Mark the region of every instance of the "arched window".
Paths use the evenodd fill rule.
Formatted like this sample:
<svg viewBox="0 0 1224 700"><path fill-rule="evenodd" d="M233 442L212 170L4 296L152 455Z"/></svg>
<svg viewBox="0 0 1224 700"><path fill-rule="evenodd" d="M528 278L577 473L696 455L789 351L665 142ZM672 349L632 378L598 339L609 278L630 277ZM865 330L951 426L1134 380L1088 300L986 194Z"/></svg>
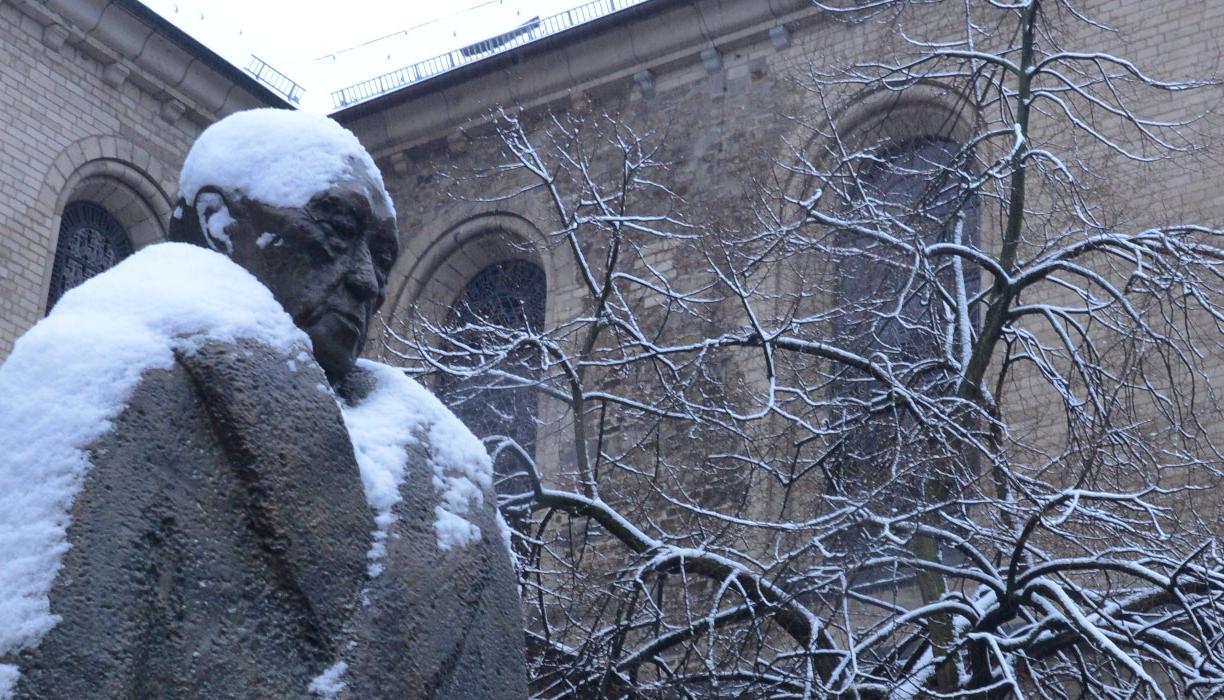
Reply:
<svg viewBox="0 0 1224 700"><path fill-rule="evenodd" d="M953 390L956 375L949 360L960 361L967 333L970 340L978 325L979 305L972 302L980 290L980 268L948 254L923 255L924 249L934 243L952 243L974 248L979 246L979 210L972 186L977 170L961 145L943 137L925 137L886 144L859 161L843 217L850 225L837 234L837 248L843 251L835 273L838 311L831 328L840 345L858 354L886 362L897 379L926 395L945 395ZM907 445L910 418L904 410L893 411L884 387L876 378L846 367L833 385L841 412L840 446L829 472L834 492L848 492L876 488L885 480L893 480L905 492L907 478L897 472L920 470L926 455L922 444Z"/></svg>
<svg viewBox="0 0 1224 700"><path fill-rule="evenodd" d="M859 194L852 203L849 218L860 226L842 233L841 244L849 253L839 278L840 302L853 311L840 317L838 335L858 353L883 353L891 359L907 361L936 350L932 345L945 342L945 292L955 285L956 259L950 256L920 260L892 241L919 247L938 242L953 242L972 247L978 247L978 220L976 200L966 186L972 171L959 166L960 145L941 137L927 137L882 147L864 164L857 179ZM980 283L979 269L961 263L968 294L975 294Z"/></svg>
<svg viewBox="0 0 1224 700"><path fill-rule="evenodd" d="M47 305L48 312L65 292L97 274L113 266L132 252L132 244L124 227L104 207L89 201L73 201L66 206L62 216Z"/></svg>
<svg viewBox="0 0 1224 700"><path fill-rule="evenodd" d="M453 366L460 371L443 377L439 392L442 399L479 438L504 437L511 439L530 455L534 452L537 428L537 397L532 387L522 385L539 376L538 349L520 344L523 330L540 330L544 323L546 284L545 273L540 266L524 260L512 260L485 266L468 281L449 315L450 344L457 349ZM513 497L531 491L522 456L512 450L502 450L494 464L498 495L511 500L503 511L510 526L521 528L529 515L526 502ZM482 368L487 371L471 376L460 376L466 368Z"/></svg>

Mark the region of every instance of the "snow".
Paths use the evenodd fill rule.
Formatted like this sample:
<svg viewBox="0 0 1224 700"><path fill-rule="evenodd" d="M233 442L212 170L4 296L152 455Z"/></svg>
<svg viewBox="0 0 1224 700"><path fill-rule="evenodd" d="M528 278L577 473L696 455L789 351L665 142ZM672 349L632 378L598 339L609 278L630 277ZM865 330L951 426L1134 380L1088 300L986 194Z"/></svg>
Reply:
<svg viewBox="0 0 1224 700"><path fill-rule="evenodd" d="M517 557L514 551L512 541L512 534L500 511L498 511L495 518L496 526L505 547L510 556L512 562L517 562Z"/></svg>
<svg viewBox="0 0 1224 700"><path fill-rule="evenodd" d="M427 404L434 416L428 432L433 470L433 484L441 499L435 510L436 518L434 526L439 548L444 550L469 544L480 538L480 528L461 517L484 504L484 492L492 489L492 464L484 445L436 398L423 389L419 390L429 399Z"/></svg>
<svg viewBox="0 0 1224 700"><path fill-rule="evenodd" d="M404 408L412 399L411 389L398 380L409 381L401 373L381 364L362 361L359 365L375 376L377 387L356 406L340 402L341 412L352 442L367 501L375 513L376 530L372 533L373 543L368 553L370 577L376 577L382 572L389 529L397 521L392 509L401 499L401 487L406 471L406 446L417 441L413 433L414 417L404 417Z"/></svg>
<svg viewBox="0 0 1224 700"><path fill-rule="evenodd" d="M456 514L454 510L443 505L437 505L435 509L435 520L434 527L439 549L448 550L457 546L461 547L479 539L481 532L478 526Z"/></svg>
<svg viewBox="0 0 1224 700"><path fill-rule="evenodd" d="M12 695L16 683L19 676L19 672L16 666L5 664L0 664L0 699L8 700Z"/></svg>
<svg viewBox="0 0 1224 700"><path fill-rule="evenodd" d="M386 194L381 174L368 153L351 132L329 118L313 113L266 108L235 113L209 126L196 141L184 162L179 183L179 196L192 204L201 189L210 185L239 191L248 197L273 206L290 208L304 206L316 194L353 175L367 175L377 186L389 211L395 212L390 199Z"/></svg>
<svg viewBox="0 0 1224 700"><path fill-rule="evenodd" d="M243 269L217 253L185 244L165 243L143 249L115 267L63 295L50 315L18 340L0 375L0 458L0 655L34 646L60 619L49 610L48 593L69 545L66 539L70 508L91 465L85 450L109 429L112 421L122 412L144 370L172 367L175 351L190 353L209 340L228 342L247 337L286 352L310 348L309 340L292 322L266 288ZM0 694L16 680L16 668L0 665Z"/></svg>
<svg viewBox="0 0 1224 700"><path fill-rule="evenodd" d="M213 248L218 249L214 242L220 244L225 250L219 250L228 256L232 256L233 250L233 242L226 229L235 221L227 209L222 209L209 218L206 227L208 235L207 240Z"/></svg>
<svg viewBox="0 0 1224 700"><path fill-rule="evenodd" d="M929 647L923 651L922 655L909 676L904 677L890 695L891 700L911 700L918 697L934 674L936 667L933 661L933 655Z"/></svg>
<svg viewBox="0 0 1224 700"><path fill-rule="evenodd" d="M312 680L308 686L308 691L326 700L333 700L345 688L346 684L342 679L348 668L346 663L342 661L334 664Z"/></svg>
<svg viewBox="0 0 1224 700"><path fill-rule="evenodd" d="M368 502L376 513L375 541L370 553L372 577L381 571L380 559L384 557L387 532L395 520L393 509L400 499L400 487L405 476L406 446L422 435L429 450L432 480L440 502L435 507L434 529L438 547L443 550L465 546L480 538L480 528L464 517L484 504L484 493L492 488L492 463L482 443L431 393L397 369L364 359L356 364L375 378L377 387L357 406L341 405L342 413L352 439Z"/></svg>

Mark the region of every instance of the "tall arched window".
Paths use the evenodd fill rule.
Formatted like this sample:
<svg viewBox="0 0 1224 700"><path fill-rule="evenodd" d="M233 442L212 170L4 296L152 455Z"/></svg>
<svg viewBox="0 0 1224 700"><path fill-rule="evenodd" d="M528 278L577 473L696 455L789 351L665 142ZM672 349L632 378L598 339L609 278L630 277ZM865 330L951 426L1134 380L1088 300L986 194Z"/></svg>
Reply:
<svg viewBox="0 0 1224 700"><path fill-rule="evenodd" d="M68 204L63 211L53 267L47 306L48 313L64 293L93 276L108 269L132 253L133 247L126 230L105 208L93 202L77 200Z"/></svg>
<svg viewBox="0 0 1224 700"><path fill-rule="evenodd" d="M955 242L972 247L978 246L978 221L976 199L971 196L965 180L972 175L958 166L959 145L943 138L929 137L907 141L879 149L860 171L857 181L860 191L851 206L850 219L859 224L858 230L843 231L841 245L850 252L839 278L840 302L854 311L839 317L838 336L857 351L869 354L878 352L901 361L934 351L934 345L945 342L945 292L955 285L955 257L918 259L901 245L923 246L938 242ZM972 265L961 265L967 288L974 294L980 283L979 271Z"/></svg>
<svg viewBox="0 0 1224 700"><path fill-rule="evenodd" d="M539 331L544 323L546 284L545 273L540 266L524 260L511 260L490 265L482 269L468 281L451 311L449 322L451 346L465 349L456 353L453 365L459 372L444 376L440 388L441 398L479 438L504 437L511 439L530 455L534 452L537 429L537 395L531 387L522 385L539 377L538 349L521 343L523 330ZM503 511L510 526L521 528L529 516L528 503L513 497L531 491L522 456L513 450L502 450L494 464L498 495L511 500ZM483 372L470 376L460 376L464 369L484 368Z"/></svg>
<svg viewBox="0 0 1224 700"><path fill-rule="evenodd" d="M961 145L942 137L925 137L886 144L860 160L843 216L851 224L838 234L837 247L844 252L837 269L838 313L831 328L840 345L860 355L885 361L896 378L927 396L951 393L956 376L949 359L956 362L978 325L978 304L971 302L980 290L980 269L958 257L944 254L926 255L922 252L933 243L954 243L968 247L979 246L979 213L972 187L976 171ZM833 491L847 492L875 488L901 471L922 469L923 445L907 445L909 416L902 409L892 413L883 385L875 378L847 367L833 386L842 407L842 441L830 473Z"/></svg>

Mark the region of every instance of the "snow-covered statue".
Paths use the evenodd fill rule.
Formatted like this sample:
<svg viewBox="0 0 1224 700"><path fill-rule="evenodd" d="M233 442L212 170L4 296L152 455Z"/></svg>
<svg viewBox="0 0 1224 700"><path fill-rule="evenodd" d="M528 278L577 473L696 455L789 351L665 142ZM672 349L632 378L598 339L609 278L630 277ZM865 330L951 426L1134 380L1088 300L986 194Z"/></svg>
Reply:
<svg viewBox="0 0 1224 700"><path fill-rule="evenodd" d="M203 132L184 164L170 242L151 246L61 297L51 314L20 339L0 372L0 698L525 698L522 626L505 526L495 512L489 460L481 445L433 396L394 369L358 358L398 249L394 210L375 164L351 133L323 116L257 109L228 117Z"/></svg>

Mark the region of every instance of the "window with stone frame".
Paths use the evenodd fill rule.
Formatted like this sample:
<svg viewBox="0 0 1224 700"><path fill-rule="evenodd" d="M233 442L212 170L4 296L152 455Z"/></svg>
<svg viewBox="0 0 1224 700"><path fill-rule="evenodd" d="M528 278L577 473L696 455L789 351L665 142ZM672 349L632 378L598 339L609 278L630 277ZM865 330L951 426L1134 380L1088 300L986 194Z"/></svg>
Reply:
<svg viewBox="0 0 1224 700"><path fill-rule="evenodd" d="M471 376L445 375L440 383L439 396L474 433L482 439L503 437L510 439L529 455L534 454L538 423L537 397L535 391L513 377L530 381L539 376L538 350L530 346L520 346L507 352L524 330L538 331L544 324L546 289L545 273L540 266L526 260L510 260L485 266L469 280L451 310L448 324L455 349L466 348L469 352L457 352L455 365L488 370ZM530 517L529 501L521 497L532 490L523 456L513 449L501 449L494 462L495 484L504 516L510 526L522 530ZM493 441L485 440L491 451L495 453Z"/></svg>
<svg viewBox="0 0 1224 700"><path fill-rule="evenodd" d="M133 246L126 230L118 220L102 206L90 201L78 200L67 204L62 215L46 308L48 313L64 293L90 278L110 268L132 253Z"/></svg>
<svg viewBox="0 0 1224 700"><path fill-rule="evenodd" d="M939 241L979 246L979 208L970 183L976 171L961 145L943 137L924 137L884 145L863 161L855 179L855 196L850 198L845 216L861 228L839 232L838 247L847 252L836 273L837 302L845 312L838 315L832 329L838 344L859 354L887 361L895 375L927 395L953 391L955 376L945 358L947 348L959 342L960 326L952 318L956 290L962 287L969 300L980 292L980 270L951 256L915 257L889 241L896 238L919 248ZM913 418L895 407L883 385L873 377L849 368L842 370L833 385L840 406L841 438L827 469L830 493L847 494L880 488L889 479L897 483L892 498L921 498L916 490L930 450L908 428ZM970 305L970 328L977 328L979 309Z"/></svg>

